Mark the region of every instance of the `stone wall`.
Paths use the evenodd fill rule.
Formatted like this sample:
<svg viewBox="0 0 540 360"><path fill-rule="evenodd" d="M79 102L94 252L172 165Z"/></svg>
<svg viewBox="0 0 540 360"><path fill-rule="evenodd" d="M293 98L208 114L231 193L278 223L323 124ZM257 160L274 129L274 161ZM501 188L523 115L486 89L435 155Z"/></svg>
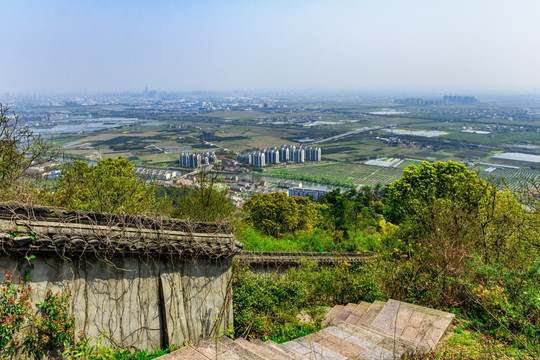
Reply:
<svg viewBox="0 0 540 360"><path fill-rule="evenodd" d="M200 257L181 259L166 257L133 256L104 258L91 254L80 256L73 260L52 252L36 254L30 265L20 254L0 255L0 270L8 270L21 275L29 268L34 304L43 300L47 291L70 291L72 296L71 309L75 317L76 334L81 330L88 336L97 336L106 332L112 343L125 348L148 349L183 343L214 335L227 329L232 322L231 277L231 258L212 259Z"/></svg>

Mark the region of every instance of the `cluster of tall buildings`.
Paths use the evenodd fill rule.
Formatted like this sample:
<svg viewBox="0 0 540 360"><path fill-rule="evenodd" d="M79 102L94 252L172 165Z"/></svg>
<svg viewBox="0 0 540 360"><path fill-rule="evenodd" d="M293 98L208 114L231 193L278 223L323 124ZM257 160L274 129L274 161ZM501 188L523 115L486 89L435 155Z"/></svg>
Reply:
<svg viewBox="0 0 540 360"><path fill-rule="evenodd" d="M274 147L248 153L239 154L236 158L238 162L258 167L262 167L268 164L276 164L282 162L288 162L288 161L300 163L307 161L321 161L322 153L321 148L308 146L309 147L289 145L282 145L279 147Z"/></svg>
<svg viewBox="0 0 540 360"><path fill-rule="evenodd" d="M218 160L214 152L206 152L202 153L180 153L180 164L182 167L193 168L197 168L204 165L214 164Z"/></svg>
<svg viewBox="0 0 540 360"><path fill-rule="evenodd" d="M475 97L471 96L448 96L448 95L443 97L443 101L446 103L465 104L470 104L475 103L478 101Z"/></svg>
<svg viewBox="0 0 540 360"><path fill-rule="evenodd" d="M447 95L440 99L432 99L416 98L394 99L394 103L397 104L415 106L434 105L457 104L470 104L475 103L479 100L472 96L451 96Z"/></svg>

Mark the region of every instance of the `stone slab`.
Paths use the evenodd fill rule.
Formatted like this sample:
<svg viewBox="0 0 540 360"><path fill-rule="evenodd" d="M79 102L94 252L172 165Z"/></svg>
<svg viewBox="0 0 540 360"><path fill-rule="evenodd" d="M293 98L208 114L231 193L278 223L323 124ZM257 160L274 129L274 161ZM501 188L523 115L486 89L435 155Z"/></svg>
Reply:
<svg viewBox="0 0 540 360"><path fill-rule="evenodd" d="M337 327L342 330L361 338L380 347L384 348L390 351L396 350L400 353L416 353L427 350L429 349L423 344L398 337L396 337L388 333L376 328L359 324L355 325L347 323L340 323Z"/></svg>
<svg viewBox="0 0 540 360"><path fill-rule="evenodd" d="M267 340L266 342L263 342L259 340L255 340L255 341L259 341L264 344L264 346L279 353L280 354L284 354L283 359L303 360L307 360L306 358L296 353L291 351L281 344L278 344L271 340Z"/></svg>
<svg viewBox="0 0 540 360"><path fill-rule="evenodd" d="M225 336L223 336L218 340L222 343L227 346L231 349L230 351L236 355L241 359L248 360L264 360L264 358L252 352L252 351L245 347L240 343L233 340Z"/></svg>
<svg viewBox="0 0 540 360"><path fill-rule="evenodd" d="M269 349L263 346L261 346L256 343L248 341L242 338L237 338L235 342L263 359L270 360L282 360L284 359L283 355Z"/></svg>
<svg viewBox="0 0 540 360"><path fill-rule="evenodd" d="M302 345L294 340L290 341L289 341L282 344L281 345L291 351L304 357L308 357L309 359L309 354L312 352L310 348Z"/></svg>
<svg viewBox="0 0 540 360"><path fill-rule="evenodd" d="M433 315L428 313L427 312L418 331L415 341L419 342L423 342L423 340L425 336L431 328L438 317L438 316Z"/></svg>
<svg viewBox="0 0 540 360"><path fill-rule="evenodd" d="M364 324L372 326L380 329L386 331L388 331L398 315L401 307L401 303L396 301L388 301L384 306L379 312L370 324L364 323Z"/></svg>
<svg viewBox="0 0 540 360"><path fill-rule="evenodd" d="M331 323L344 308L346 306L340 305L335 305L326 316L325 320L323 320L322 325L323 326L325 326Z"/></svg>
<svg viewBox="0 0 540 360"><path fill-rule="evenodd" d="M336 316L332 322L332 324L335 324L341 321L344 321L351 315L358 305L353 303L349 303L342 309L340 313Z"/></svg>
<svg viewBox="0 0 540 360"><path fill-rule="evenodd" d="M209 360L209 358L201 354L194 349L192 347L188 346L175 351L169 354L159 357L159 360Z"/></svg>
<svg viewBox="0 0 540 360"><path fill-rule="evenodd" d="M294 340L300 344L310 349L309 355L313 358L317 358L323 360L347 360L346 357L332 350L325 347L319 343L310 341L305 337Z"/></svg>
<svg viewBox="0 0 540 360"><path fill-rule="evenodd" d="M345 321L349 323L355 324L359 323L362 317L368 310L371 305L370 303L365 302L361 302L349 316Z"/></svg>
<svg viewBox="0 0 540 360"><path fill-rule="evenodd" d="M191 345L195 350L208 358L213 359L218 358L222 358L221 356L230 350L229 346L226 345L216 339L210 338L205 338L192 345Z"/></svg>
<svg viewBox="0 0 540 360"><path fill-rule="evenodd" d="M362 324L367 325L371 325L371 324L385 305L385 303L380 301L375 301L370 307L367 312L363 315L359 323Z"/></svg>
<svg viewBox="0 0 540 360"><path fill-rule="evenodd" d="M363 347L359 346L344 339L340 337L324 331L320 331L320 332L307 336L311 341L321 344L325 348L332 350L344 356L348 359L353 360L357 360L362 359L361 354L367 350Z"/></svg>
<svg viewBox="0 0 540 360"><path fill-rule="evenodd" d="M451 323L453 318L443 317L441 316L434 322L432 326L427 332L422 341L424 343L429 346L430 349L433 349L435 347L442 337Z"/></svg>
<svg viewBox="0 0 540 360"><path fill-rule="evenodd" d="M333 334L333 335L344 339L348 342L358 346L366 350L361 353L362 357L366 358L374 354L378 354L384 357L387 357L394 354L386 349L370 341L371 337L368 339L362 337L363 334L353 335L350 333L341 329L341 327L349 328L346 323L341 323L338 327L334 326L322 330L324 331Z"/></svg>

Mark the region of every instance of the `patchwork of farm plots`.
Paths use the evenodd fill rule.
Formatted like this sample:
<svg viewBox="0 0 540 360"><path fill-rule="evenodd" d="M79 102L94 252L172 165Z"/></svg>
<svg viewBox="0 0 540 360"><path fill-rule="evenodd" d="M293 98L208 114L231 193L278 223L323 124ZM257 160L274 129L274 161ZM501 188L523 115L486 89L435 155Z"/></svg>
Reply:
<svg viewBox="0 0 540 360"><path fill-rule="evenodd" d="M331 163L312 165L307 165L295 167L274 169L270 169L264 172L269 176L286 177L312 181L317 181L339 185L347 185L351 186L366 185L373 186L378 184L385 185L393 181L402 177L404 168L412 163L418 164L421 163L413 160L406 160L396 168L371 166L355 163Z"/></svg>
<svg viewBox="0 0 540 360"><path fill-rule="evenodd" d="M481 171L478 173L479 177L491 182L500 188L504 188L505 184L509 189L516 191L523 190L532 186L540 184L540 171L536 170L522 169L496 169L489 172L485 171Z"/></svg>

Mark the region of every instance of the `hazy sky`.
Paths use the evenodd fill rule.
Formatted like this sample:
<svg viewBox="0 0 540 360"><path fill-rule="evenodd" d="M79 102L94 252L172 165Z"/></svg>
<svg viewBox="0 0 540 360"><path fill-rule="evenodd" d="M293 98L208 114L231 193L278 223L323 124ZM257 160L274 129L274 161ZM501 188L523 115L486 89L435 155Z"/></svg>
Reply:
<svg viewBox="0 0 540 360"><path fill-rule="evenodd" d="M540 88L540 0L367 0L297 1L291 0L203 1L146 1L0 0L0 32L1 44L0 67L0 93L92 91L142 91L145 86L159 90L322 89L442 91L447 90L469 92L488 90L527 91Z"/></svg>

